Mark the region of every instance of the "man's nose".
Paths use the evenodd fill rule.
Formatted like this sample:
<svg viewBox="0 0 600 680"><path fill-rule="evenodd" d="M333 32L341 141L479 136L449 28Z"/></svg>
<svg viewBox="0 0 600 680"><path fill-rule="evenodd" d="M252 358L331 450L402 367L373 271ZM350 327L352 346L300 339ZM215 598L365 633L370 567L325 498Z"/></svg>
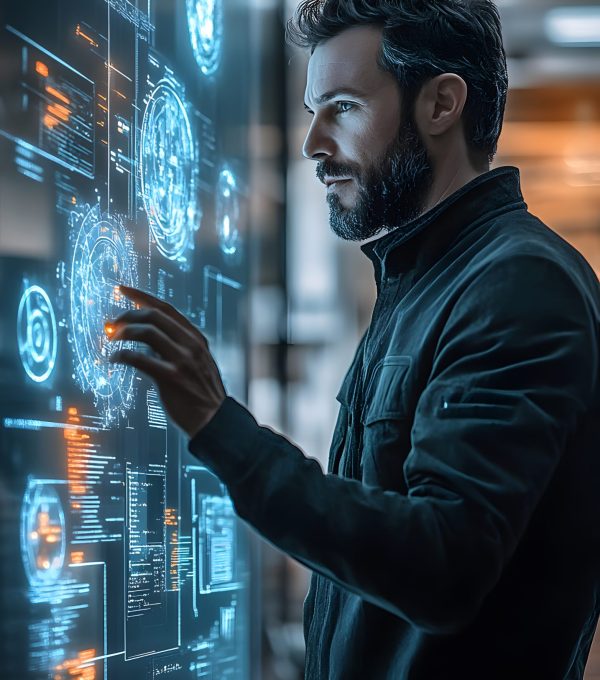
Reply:
<svg viewBox="0 0 600 680"><path fill-rule="evenodd" d="M316 116L313 119L310 127L304 142L302 151L305 158L312 160L322 160L326 157L330 157L334 155L335 149L335 142L328 133L326 128L319 120Z"/></svg>

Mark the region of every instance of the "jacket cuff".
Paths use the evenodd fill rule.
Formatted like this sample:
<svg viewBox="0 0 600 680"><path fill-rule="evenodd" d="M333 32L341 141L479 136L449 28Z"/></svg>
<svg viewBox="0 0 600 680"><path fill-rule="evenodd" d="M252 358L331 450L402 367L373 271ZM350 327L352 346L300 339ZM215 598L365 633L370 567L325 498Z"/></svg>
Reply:
<svg viewBox="0 0 600 680"><path fill-rule="evenodd" d="M220 408L206 426L199 431L188 443L188 450L210 469L227 486L234 484L242 479L257 462L257 447L253 445L260 431L260 427L247 409L231 397L226 397Z"/></svg>

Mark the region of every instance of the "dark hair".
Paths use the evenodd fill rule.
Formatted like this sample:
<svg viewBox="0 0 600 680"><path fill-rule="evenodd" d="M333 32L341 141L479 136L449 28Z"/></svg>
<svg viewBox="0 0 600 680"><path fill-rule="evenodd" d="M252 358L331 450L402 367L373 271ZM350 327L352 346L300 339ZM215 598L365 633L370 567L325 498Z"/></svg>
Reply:
<svg viewBox="0 0 600 680"><path fill-rule="evenodd" d="M469 89L463 115L466 141L472 151L486 155L490 163L494 158L502 126L508 88L506 57L503 45L499 13L492 0L302 0L287 27L287 40L298 46L314 50L317 45L351 27L366 25L382 25L383 37L379 60L380 67L396 77L406 101L412 106L421 87L430 79L443 73L454 73L462 77Z"/></svg>

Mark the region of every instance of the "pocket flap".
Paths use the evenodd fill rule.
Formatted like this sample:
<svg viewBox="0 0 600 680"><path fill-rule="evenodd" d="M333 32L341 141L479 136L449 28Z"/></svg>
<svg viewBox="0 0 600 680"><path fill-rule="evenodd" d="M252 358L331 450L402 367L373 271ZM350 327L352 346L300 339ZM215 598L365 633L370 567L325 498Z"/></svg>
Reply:
<svg viewBox="0 0 600 680"><path fill-rule="evenodd" d="M408 416L406 386L411 360L411 356L390 356L384 358L376 368L366 394L366 399L364 409L364 426L369 425L379 420L396 419L406 418Z"/></svg>

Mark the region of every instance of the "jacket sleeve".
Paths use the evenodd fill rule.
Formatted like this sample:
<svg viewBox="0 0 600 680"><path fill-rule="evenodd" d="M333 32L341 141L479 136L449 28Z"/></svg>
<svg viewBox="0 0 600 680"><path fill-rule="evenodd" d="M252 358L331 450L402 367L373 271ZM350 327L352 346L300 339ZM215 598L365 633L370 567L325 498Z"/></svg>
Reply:
<svg viewBox="0 0 600 680"><path fill-rule="evenodd" d="M598 372L598 333L588 301L573 280L559 265L540 257L521 256L489 265L463 292L449 314L438 343L431 374L416 409L409 454L404 467L408 496L367 486L359 482L324 473L316 461L307 457L283 436L258 425L248 411L229 397L210 423L190 442L190 448L227 486L238 514L277 547L338 584L428 632L455 633L472 620L486 595L494 587L523 534L571 436L588 409Z"/></svg>

